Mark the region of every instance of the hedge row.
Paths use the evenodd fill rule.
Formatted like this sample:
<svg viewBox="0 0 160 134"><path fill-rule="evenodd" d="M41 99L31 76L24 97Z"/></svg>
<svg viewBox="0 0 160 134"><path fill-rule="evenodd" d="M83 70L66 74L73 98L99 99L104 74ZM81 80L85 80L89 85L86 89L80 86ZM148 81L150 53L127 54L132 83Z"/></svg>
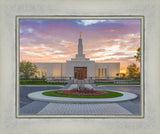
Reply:
<svg viewBox="0 0 160 134"><path fill-rule="evenodd" d="M42 80L20 80L20 85L65 85L68 83L64 82L49 82Z"/></svg>

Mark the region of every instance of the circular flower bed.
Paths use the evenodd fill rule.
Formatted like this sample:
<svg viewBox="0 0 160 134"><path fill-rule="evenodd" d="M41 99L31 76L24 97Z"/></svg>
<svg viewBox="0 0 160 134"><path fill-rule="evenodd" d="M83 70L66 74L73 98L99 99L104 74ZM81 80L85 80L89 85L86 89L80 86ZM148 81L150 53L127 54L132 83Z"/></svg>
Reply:
<svg viewBox="0 0 160 134"><path fill-rule="evenodd" d="M78 87L80 88L75 88L71 90L63 90L56 93L62 94L71 95L100 95L109 94L109 92L99 91L95 90L92 88L93 89Z"/></svg>
<svg viewBox="0 0 160 134"><path fill-rule="evenodd" d="M43 92L42 94L47 96L60 97L78 98L111 98L123 96L124 95L118 92L108 91L102 91L94 90L93 88L89 89L91 88L81 87L79 86L78 88L74 88L70 90L61 90L51 91Z"/></svg>
<svg viewBox="0 0 160 134"><path fill-rule="evenodd" d="M123 94L118 92L112 91L101 91L93 90L96 92L92 93L88 93L76 92L71 92L71 90L55 90L53 91L47 91L42 93L43 95L55 97L61 97L76 98L98 98L96 99L101 98L113 98L123 96Z"/></svg>
<svg viewBox="0 0 160 134"><path fill-rule="evenodd" d="M64 90L57 93L63 94L67 94L78 95L98 95L107 94L107 92L100 91L88 92L84 93L86 92L74 92L71 90Z"/></svg>

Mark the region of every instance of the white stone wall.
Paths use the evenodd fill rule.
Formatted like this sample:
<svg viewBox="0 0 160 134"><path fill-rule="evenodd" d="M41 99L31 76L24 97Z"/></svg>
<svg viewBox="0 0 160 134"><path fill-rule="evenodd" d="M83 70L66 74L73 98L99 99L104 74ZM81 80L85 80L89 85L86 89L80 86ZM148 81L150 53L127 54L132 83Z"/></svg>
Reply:
<svg viewBox="0 0 160 134"><path fill-rule="evenodd" d="M95 63L95 76L98 77L99 77L98 72L99 67L101 71L103 67L104 70L106 67L107 72L107 76L105 77L116 77L116 74L119 73L120 73L120 63ZM101 74L100 77L103 77Z"/></svg>
<svg viewBox="0 0 160 134"><path fill-rule="evenodd" d="M71 76L74 77L74 67L87 67L87 77L91 77L89 76L95 77L95 62L93 61L67 61L66 66L66 75L67 77Z"/></svg>
<svg viewBox="0 0 160 134"><path fill-rule="evenodd" d="M67 77L71 76L74 77L74 67L87 67L87 77L91 77L89 76L95 77L99 77L98 73L98 69L100 68L101 70L102 68L105 69L106 67L107 71L106 77L116 77L116 74L119 73L120 73L120 63L96 63L93 61L67 61L67 63L35 63L38 67L39 68L41 77L42 77L42 72L43 70L47 70L47 77ZM101 75L100 77L104 77L104 74L103 76ZM103 73L105 73L104 71Z"/></svg>
<svg viewBox="0 0 160 134"><path fill-rule="evenodd" d="M60 76L65 77L66 77L66 63L33 63L37 65L40 70L46 69L47 71L47 77L62 77Z"/></svg>

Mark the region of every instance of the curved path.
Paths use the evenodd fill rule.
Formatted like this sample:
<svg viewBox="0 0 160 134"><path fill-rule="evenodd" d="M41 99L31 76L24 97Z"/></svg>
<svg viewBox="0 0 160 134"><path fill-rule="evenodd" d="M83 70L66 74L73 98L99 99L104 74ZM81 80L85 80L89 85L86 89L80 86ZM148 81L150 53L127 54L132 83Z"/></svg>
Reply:
<svg viewBox="0 0 160 134"><path fill-rule="evenodd" d="M115 91L121 93L123 94L123 96L112 98L103 98L99 99L101 98L96 99L90 98L89 99L85 98L72 98L62 97L58 97L46 96L41 93L45 92L47 91L38 91L40 92L36 92L28 94L28 97L33 100L40 101L50 102L57 103L82 103L80 104L85 103L113 103L126 101L136 99L137 97L137 95L132 93L125 92Z"/></svg>

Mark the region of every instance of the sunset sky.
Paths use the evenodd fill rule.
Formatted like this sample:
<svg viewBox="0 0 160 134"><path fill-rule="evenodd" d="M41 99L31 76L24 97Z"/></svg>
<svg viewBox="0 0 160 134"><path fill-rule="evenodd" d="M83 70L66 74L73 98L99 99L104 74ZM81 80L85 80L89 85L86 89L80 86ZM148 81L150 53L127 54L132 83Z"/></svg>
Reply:
<svg viewBox="0 0 160 134"><path fill-rule="evenodd" d="M136 55L137 50L140 46L140 20L20 20L20 61L24 60L32 62L64 62L71 59L71 58L75 58L75 54L77 53L78 49L78 40L80 31L82 32L83 46L83 51L87 58L90 58L90 60L94 60L97 62L120 62L120 68L122 73L130 63L136 63L139 67L139 63L135 60L134 55Z"/></svg>

